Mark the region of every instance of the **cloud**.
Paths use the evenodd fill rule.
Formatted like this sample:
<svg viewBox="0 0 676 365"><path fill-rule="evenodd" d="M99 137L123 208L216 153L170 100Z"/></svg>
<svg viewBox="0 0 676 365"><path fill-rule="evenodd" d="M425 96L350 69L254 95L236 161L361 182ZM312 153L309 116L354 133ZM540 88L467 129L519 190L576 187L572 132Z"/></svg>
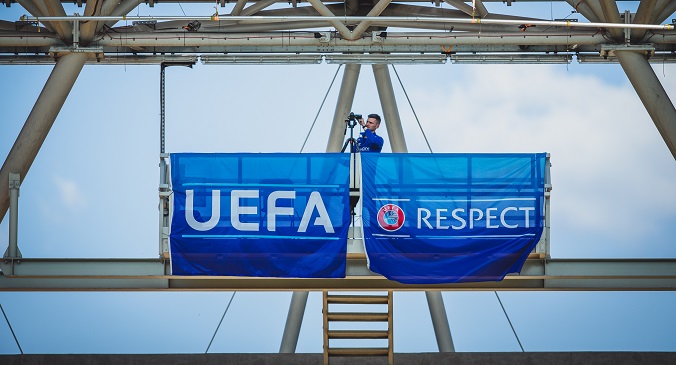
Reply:
<svg viewBox="0 0 676 365"><path fill-rule="evenodd" d="M60 176L54 176L53 181L57 189L61 203L67 208L74 210L80 210L86 206L86 200L80 188L75 181L64 178Z"/></svg>

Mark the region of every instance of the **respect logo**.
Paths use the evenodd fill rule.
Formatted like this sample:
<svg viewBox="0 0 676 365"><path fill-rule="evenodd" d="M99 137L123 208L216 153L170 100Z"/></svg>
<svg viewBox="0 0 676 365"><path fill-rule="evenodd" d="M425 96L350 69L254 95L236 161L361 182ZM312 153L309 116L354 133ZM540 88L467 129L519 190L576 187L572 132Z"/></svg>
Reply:
<svg viewBox="0 0 676 365"><path fill-rule="evenodd" d="M377 216L377 220L380 227L385 230L391 232L395 231L399 229L403 226L405 219L405 215L402 209L398 206L394 204L386 204L379 209Z"/></svg>

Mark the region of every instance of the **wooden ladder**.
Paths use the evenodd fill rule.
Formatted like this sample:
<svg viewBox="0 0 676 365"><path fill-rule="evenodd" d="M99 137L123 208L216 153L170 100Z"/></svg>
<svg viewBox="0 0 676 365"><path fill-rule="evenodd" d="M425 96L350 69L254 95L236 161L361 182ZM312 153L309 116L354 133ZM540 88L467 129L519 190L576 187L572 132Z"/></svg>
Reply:
<svg viewBox="0 0 676 365"><path fill-rule="evenodd" d="M329 365L329 358L341 356L387 356L389 365L393 365L393 299L392 291L388 291L387 294L350 295L338 294L331 294L327 291L323 291L324 365ZM387 322L387 330L342 330L330 329L330 322ZM348 339L359 339L367 341L377 339L387 339L387 347L355 347L351 348L339 347L330 347L331 339L335 340ZM370 312L330 311L330 305L350 304L387 306L387 312Z"/></svg>

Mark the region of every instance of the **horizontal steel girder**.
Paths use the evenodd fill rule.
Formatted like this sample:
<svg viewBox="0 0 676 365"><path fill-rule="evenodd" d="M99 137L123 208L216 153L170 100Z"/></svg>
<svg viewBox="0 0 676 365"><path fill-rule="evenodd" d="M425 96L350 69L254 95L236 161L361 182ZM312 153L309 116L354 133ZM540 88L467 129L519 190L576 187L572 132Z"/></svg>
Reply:
<svg viewBox="0 0 676 365"><path fill-rule="evenodd" d="M269 290L400 290L490 291L497 290L540 291L570 290L575 291L676 290L676 259L528 259L520 274L508 276L500 282L489 282L430 285L406 285L391 281L369 271L364 258L349 258L346 279L316 279L203 276L179 276L163 275L169 263L159 259L24 259L16 261L6 261L1 265L4 272L8 272L9 265L14 265L15 276L0 276L0 291L29 291L76 290L101 291L120 290L127 291L186 291L241 290L263 291Z"/></svg>

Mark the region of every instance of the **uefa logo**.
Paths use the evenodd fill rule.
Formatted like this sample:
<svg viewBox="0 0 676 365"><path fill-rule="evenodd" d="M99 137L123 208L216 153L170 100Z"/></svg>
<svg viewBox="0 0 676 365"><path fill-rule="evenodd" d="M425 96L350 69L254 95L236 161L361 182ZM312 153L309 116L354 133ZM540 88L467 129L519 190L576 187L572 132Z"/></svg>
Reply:
<svg viewBox="0 0 676 365"><path fill-rule="evenodd" d="M398 206L394 204L386 204L379 209L377 216L377 220L380 227L385 230L391 232L395 231L399 229L403 226L405 220L405 216L403 210Z"/></svg>

